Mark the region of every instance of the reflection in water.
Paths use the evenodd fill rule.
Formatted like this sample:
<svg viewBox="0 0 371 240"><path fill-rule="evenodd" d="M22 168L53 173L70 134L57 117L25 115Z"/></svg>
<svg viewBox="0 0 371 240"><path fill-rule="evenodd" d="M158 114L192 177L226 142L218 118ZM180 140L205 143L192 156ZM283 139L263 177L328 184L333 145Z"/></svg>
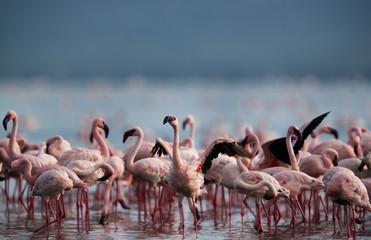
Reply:
<svg viewBox="0 0 371 240"><path fill-rule="evenodd" d="M13 239L16 237L20 239L92 239L96 240L103 239L182 239L182 231L179 222L179 214L177 206L177 201L173 202L170 218L162 225L158 223L153 229L150 213L145 221L143 211L141 217L142 221L139 221L135 198L133 197L130 210L124 209L119 206L116 217L111 204L110 213L109 224L105 226L98 224L101 212L102 202L95 202L91 198L91 231L87 231L83 228L77 229L76 212L76 207L73 197L69 196L70 193L74 194L75 189L65 195L67 216L63 221L59 230L56 224L51 225L48 232L46 228L36 233L33 230L43 225L45 220L40 212L45 212L39 207L41 202L40 198L35 198L35 204L36 206L34 219L29 220L27 228L25 224L26 213L23 207L16 200L9 205L9 218L7 213L4 196L1 197L2 202L1 207L0 228L0 239ZM319 222L298 226L295 231L283 232L289 228L291 217L291 212L288 207L284 206L284 201L280 202L280 208L282 217L276 230L272 220L272 228L270 234L268 230L267 219L263 216L264 233L257 235L253 226L254 218L253 214L245 208L244 223L243 231L241 225L241 215L240 200L236 200L232 206L232 228L230 233L229 231L228 212L219 205L215 212L211 202L211 200L203 199L203 216L199 224L199 239L295 239L299 238L312 239L333 239L346 238L347 234L345 225L340 231L338 224L336 227L336 232L334 233L332 221L331 210L328 224L323 211ZM196 235L193 223L193 217L189 211L187 206L185 206L185 239L195 239ZM371 235L370 222L366 221L364 231L361 224L357 233L357 239L368 239ZM164 208L164 212L167 217L169 212L169 208ZM250 200L248 202L250 206L255 206L254 202Z"/></svg>

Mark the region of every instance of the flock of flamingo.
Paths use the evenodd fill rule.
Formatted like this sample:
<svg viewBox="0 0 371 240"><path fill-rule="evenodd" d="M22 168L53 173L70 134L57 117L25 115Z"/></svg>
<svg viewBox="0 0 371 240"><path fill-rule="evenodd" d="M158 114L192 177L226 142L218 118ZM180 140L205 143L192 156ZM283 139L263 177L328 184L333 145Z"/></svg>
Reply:
<svg viewBox="0 0 371 240"><path fill-rule="evenodd" d="M321 218L321 210L329 222L329 213L331 209L334 233L338 224L341 230L346 221L348 237L353 233L354 238L364 223L367 211L371 211L370 197L371 191L371 134L367 129L351 126L348 131L348 143L340 141L336 130L329 126L320 126L322 121L329 113L322 114L300 127L293 125L288 126L286 137L272 139L261 144L261 140L250 127L246 128L245 137L241 139L222 137L216 139L203 149L195 149L195 122L193 116L188 116L183 122L183 130L190 126L190 136L181 141L179 135L179 122L176 116L166 116L162 122L171 126L173 133L173 142L168 142L158 137L153 143L144 141L144 134L140 127L135 127L126 131L123 135L123 144L130 138L136 138L135 143L124 152L114 149L107 140L109 128L103 118L92 119L90 141L97 143L96 148L71 147L70 143L60 135L53 136L46 140L44 144L32 144L17 136L18 126L18 119L15 111L9 110L3 120L3 127L7 132L9 122L12 121L12 127L8 132L8 137L0 139L1 178L5 185L0 185L8 210L9 194L9 181L12 177L16 182L13 196L17 193L19 203L24 207L27 213L26 226L29 219L34 218L35 196L40 196L42 200L41 207L46 223L34 230L35 232L47 228L54 223L61 225L67 216L64 196L76 187L76 200L77 228L91 229L89 206L89 200L103 201L99 224L108 225L112 211L117 217L117 202L125 209L131 209L122 189L131 186L137 197L138 219L150 217L154 228L159 224L163 225L173 212L172 207L176 197L178 201L180 224L184 234L184 222L183 199L187 198L189 209L193 218L196 236L198 236L197 226L202 215L202 202L211 200L215 208L221 205L227 209L224 196L224 188L228 189L229 214L229 228L231 232L231 205L238 200L241 204L241 220L243 229L244 208L248 207L255 217L254 227L258 235L265 231L262 219L264 213L269 233L273 219L276 229L284 215L282 211L290 212L291 220L285 231L295 231L296 226L309 224ZM249 207L247 199L256 199L256 213ZM327 140L320 141L319 134L329 134L333 136ZM89 188L97 184L96 193L89 195ZM301 219L297 222L297 211ZM205 194L213 197L204 199Z"/></svg>

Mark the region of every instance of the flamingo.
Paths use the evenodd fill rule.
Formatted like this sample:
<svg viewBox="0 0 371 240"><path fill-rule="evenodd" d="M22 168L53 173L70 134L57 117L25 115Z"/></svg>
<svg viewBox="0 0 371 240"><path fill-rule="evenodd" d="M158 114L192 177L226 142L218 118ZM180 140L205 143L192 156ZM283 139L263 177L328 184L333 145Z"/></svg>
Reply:
<svg viewBox="0 0 371 240"><path fill-rule="evenodd" d="M184 217L182 203L183 197L191 198L194 206L194 214L196 230L196 236L198 236L197 225L197 217L195 203L195 198L207 192L202 187L204 183L204 179L203 174L211 167L213 159L217 157L219 153L226 153L231 156L237 154L247 157L251 157L251 154L245 150L242 146L238 145L233 139L225 138L220 138L211 143L207 149L198 160L188 162L184 162L181 158L179 150L179 126L177 118L174 116L166 116L163 121L163 124L169 123L173 129L174 132L173 143L172 164L166 176L166 180L170 186L177 192L179 201L179 208L181 212L181 221L184 235Z"/></svg>
<svg viewBox="0 0 371 240"><path fill-rule="evenodd" d="M357 156L358 157L362 158L363 156L363 151L361 145L362 132L361 128L357 127L350 127L347 132L348 140L347 144L353 147L354 152ZM355 136L352 134L355 133Z"/></svg>
<svg viewBox="0 0 371 240"><path fill-rule="evenodd" d="M34 187L30 195L33 196L41 196L47 204L46 211L46 227L50 224L48 216L48 206L52 207L51 206L50 199L54 199L59 200L60 196L64 194L65 191L70 191L73 187L73 182L68 176L66 172L61 170L48 170L44 172L36 179ZM36 232L42 229L44 226L34 231ZM60 219L56 219L56 220L60 222ZM57 214L60 216L60 213Z"/></svg>
<svg viewBox="0 0 371 240"><path fill-rule="evenodd" d="M320 143L309 152L312 154L316 154L320 155L324 149L329 148L331 148L337 151L339 155L339 160L338 158L339 163L342 159L351 158L356 158L357 156L352 146L337 139L330 139ZM353 130L357 128L351 128L349 129L348 130L348 142L353 144L355 140L352 134Z"/></svg>
<svg viewBox="0 0 371 240"><path fill-rule="evenodd" d="M275 178L270 175L263 172L257 171L245 171L240 174L234 181L234 187L237 192L256 198L257 206L257 217L258 221L254 225L259 234L263 231L261 216L261 211L260 206L263 205L265 211L268 219L269 216L263 204L263 199L271 200L278 196L285 197L289 197L290 192L285 188L281 186Z"/></svg>
<svg viewBox="0 0 371 240"><path fill-rule="evenodd" d="M311 152L311 150L319 144L319 136L324 133L333 135L335 139L338 139L338 131L334 128L328 125L327 125L320 127L316 133L313 132L312 135L313 138L312 139L308 145L307 147L307 151L310 152Z"/></svg>
<svg viewBox="0 0 371 240"><path fill-rule="evenodd" d="M5 130L7 130L7 124L11 119L13 122L13 124L10 136L9 145L9 151L10 157L12 161L17 159L24 158L28 159L32 164L32 169L33 173L36 173L38 169L39 168L44 165L49 164L54 164L58 161L54 158L41 158L36 156L25 154L23 154L17 151L17 149L16 144L17 146L16 140L18 125L18 120L17 115L14 111L10 110L10 112L9 110L4 118L3 123L3 125Z"/></svg>
<svg viewBox="0 0 371 240"><path fill-rule="evenodd" d="M300 171L305 173L312 177L317 178L324 175L325 172L329 169L337 165L338 164L337 162L338 154L334 149L328 148L321 153L321 155L311 155L307 157L301 159L299 163L299 167Z"/></svg>
<svg viewBox="0 0 371 240"><path fill-rule="evenodd" d="M291 140L292 136L297 135L299 142L301 138L301 134L299 130L295 125L291 125L288 129L286 139L286 148L290 159L291 169L286 169L282 167L276 167L264 169L263 172L271 171L272 176L284 187L290 191L290 197L292 200L291 208L293 213L292 218L293 229L298 225L306 221L305 215L302 209L298 203L297 198L298 194L306 190L311 190L315 188L320 188L324 187L323 182L306 174L299 171L298 161L295 155L294 150L292 146ZM302 221L295 225L295 215L294 204L299 207L302 214Z"/></svg>
<svg viewBox="0 0 371 240"><path fill-rule="evenodd" d="M121 179L124 173L124 169L125 169L123 160L120 157L116 156L111 156L107 164L109 164L114 170L112 174L108 179L108 183L105 187L104 192L104 198L103 207L101 215L101 218L99 222L100 224L104 225L108 223L108 212L111 189L113 183L115 180L117 187L117 189L119 189L118 180ZM117 196L118 198L118 193Z"/></svg>
<svg viewBox="0 0 371 240"><path fill-rule="evenodd" d="M50 137L46 142L46 153L53 155L55 158L60 159L63 153L72 149L70 143L60 135L55 135L57 136Z"/></svg>
<svg viewBox="0 0 371 240"><path fill-rule="evenodd" d="M360 207L369 211L371 211L371 206L368 195L367 190L365 186L360 179L353 174L345 171L338 171L332 176L331 181L327 183L326 188L326 193L330 198L333 202L341 204L349 205L352 209L353 213L353 223L354 227L353 236L355 239L356 235L355 207ZM350 236L350 230L348 218L347 219L348 239ZM347 211L344 212L347 214Z"/></svg>
<svg viewBox="0 0 371 240"><path fill-rule="evenodd" d="M255 165L257 166L256 169L263 169L273 167L282 166L280 167L290 168L289 164L297 170L299 169L297 163L291 162L290 157L289 151L293 151L294 155L298 154L305 143L305 140L309 135L323 120L330 112L327 112L315 118L311 121L303 125L301 129L304 129L301 131L297 131L296 135L300 135L300 138L295 141L294 147L288 150L287 145L288 144L287 137L272 140L264 143L262 147L264 154L263 158L260 159ZM295 164L294 166L291 164Z"/></svg>
<svg viewBox="0 0 371 240"><path fill-rule="evenodd" d="M339 166L344 167L351 170L357 177L362 178L366 178L371 177L371 154L369 151L368 154L363 158L350 158L344 159L338 163ZM366 167L368 169L365 169L365 165Z"/></svg>
<svg viewBox="0 0 371 240"><path fill-rule="evenodd" d="M109 133L109 128L105 122L102 118L96 118L92 124L92 132L95 139L96 140L100 150L83 148L81 147L75 147L72 149L63 153L58 162L61 166L62 165L66 166L70 161L83 159L98 163L107 162L109 157L109 150L103 136L99 133L99 128L105 130L105 137L107 137Z"/></svg>
<svg viewBox="0 0 371 240"><path fill-rule="evenodd" d="M257 136L251 131L247 131L246 134L246 140L245 138L246 143L245 148L251 144L254 146L251 152L252 157L251 159L242 157L237 158L237 161L229 163L223 167L222 172L221 181L224 187L228 188L229 196L229 226L231 232L231 206L232 196L231 191L235 189L234 186L234 181L242 172L249 171L248 169L257 153L259 149L259 140ZM241 215L243 218L243 209L241 204Z"/></svg>
<svg viewBox="0 0 371 240"><path fill-rule="evenodd" d="M130 150L130 151L126 153L127 158L126 159L125 166L126 170L132 174L135 177L151 184L154 190L155 206L152 216L153 224L155 224L157 209L157 201L156 190L155 186L157 186L164 178L169 169L168 164L158 158L151 157L147 158L144 158L134 162L134 159L140 148L143 141L143 132L140 127L134 127L124 133L123 142L125 143L128 138L132 136L138 137L136 142ZM138 208L138 216L139 214L140 208Z"/></svg>

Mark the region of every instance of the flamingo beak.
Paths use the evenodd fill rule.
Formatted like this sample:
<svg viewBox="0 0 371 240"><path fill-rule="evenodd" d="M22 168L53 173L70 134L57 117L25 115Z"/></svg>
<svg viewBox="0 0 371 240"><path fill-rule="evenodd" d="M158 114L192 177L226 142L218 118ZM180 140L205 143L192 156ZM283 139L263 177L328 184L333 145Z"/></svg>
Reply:
<svg viewBox="0 0 371 240"><path fill-rule="evenodd" d="M11 116L8 114L7 114L3 120L3 126L6 131L7 129L7 124L9 121Z"/></svg>
<svg viewBox="0 0 371 240"><path fill-rule="evenodd" d="M89 136L90 143L93 143L94 139L94 136L92 130Z"/></svg>
<svg viewBox="0 0 371 240"><path fill-rule="evenodd" d="M126 131L124 134L123 139L123 143L125 143L128 137L133 135L135 131L135 129L133 129Z"/></svg>
<svg viewBox="0 0 371 240"><path fill-rule="evenodd" d="M294 132L297 137L298 137L298 141L301 141L302 137L302 135L300 131L296 128L294 128Z"/></svg>
<svg viewBox="0 0 371 240"><path fill-rule="evenodd" d="M333 128L331 128L330 132L333 136L334 134L335 139L338 139L339 135L337 130Z"/></svg>
<svg viewBox="0 0 371 240"><path fill-rule="evenodd" d="M188 117L185 121L184 120L182 126L184 131L185 127L186 129L187 123L188 125L190 121Z"/></svg>
<svg viewBox="0 0 371 240"><path fill-rule="evenodd" d="M104 122L104 126L105 138L107 138L109 134L109 129L108 124L107 126Z"/></svg>
<svg viewBox="0 0 371 240"><path fill-rule="evenodd" d="M171 116L166 116L163 121L163 124L167 124L165 123L170 122L176 119L175 117Z"/></svg>

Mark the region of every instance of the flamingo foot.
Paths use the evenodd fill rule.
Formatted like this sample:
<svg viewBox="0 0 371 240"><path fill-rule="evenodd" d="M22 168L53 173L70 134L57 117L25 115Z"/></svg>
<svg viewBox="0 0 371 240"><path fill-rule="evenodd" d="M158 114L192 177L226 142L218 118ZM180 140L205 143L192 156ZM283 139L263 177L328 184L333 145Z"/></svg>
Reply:
<svg viewBox="0 0 371 240"><path fill-rule="evenodd" d="M119 202L122 207L122 208L127 209L131 209L131 207L126 204L123 200L119 200Z"/></svg>
<svg viewBox="0 0 371 240"><path fill-rule="evenodd" d="M99 224L103 225L107 225L109 223L108 219L108 215L101 215L101 217L99 223Z"/></svg>

